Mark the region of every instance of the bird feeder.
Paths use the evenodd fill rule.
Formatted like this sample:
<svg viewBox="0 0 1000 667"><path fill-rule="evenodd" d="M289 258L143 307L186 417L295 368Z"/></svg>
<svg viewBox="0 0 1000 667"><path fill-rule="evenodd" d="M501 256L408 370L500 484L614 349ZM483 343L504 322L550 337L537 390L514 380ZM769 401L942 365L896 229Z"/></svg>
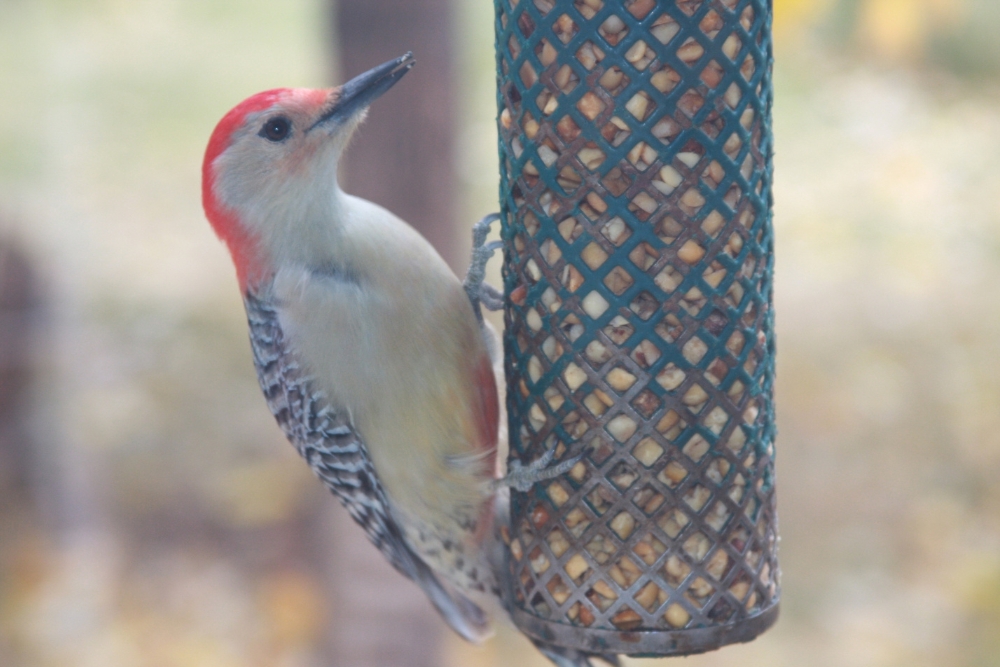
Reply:
<svg viewBox="0 0 1000 667"><path fill-rule="evenodd" d="M754 638L776 621L779 601L774 466L772 256L771 5L769 0L495 0L506 327L505 352L511 457L527 464L554 448L557 463L585 453L568 473L523 492L512 491L506 598L516 625L530 636L565 647L600 653L667 656L695 653Z"/></svg>

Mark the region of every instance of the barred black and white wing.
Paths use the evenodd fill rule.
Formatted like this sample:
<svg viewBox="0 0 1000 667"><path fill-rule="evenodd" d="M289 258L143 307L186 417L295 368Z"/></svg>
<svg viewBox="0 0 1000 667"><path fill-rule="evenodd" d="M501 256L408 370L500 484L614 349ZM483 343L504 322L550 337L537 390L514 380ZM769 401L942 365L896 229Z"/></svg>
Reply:
<svg viewBox="0 0 1000 667"><path fill-rule="evenodd" d="M294 357L285 338L275 306L249 292L245 297L252 351L259 382L269 407L286 436L332 493L337 497L375 545L396 569L419 584L448 623L463 637L472 641L480 640L488 632L488 622L482 611L473 603L460 594L447 591L427 565L406 543L401 529L392 515L390 502L380 482L362 439L352 426L347 411L334 409L321 392L316 391L307 372Z"/></svg>

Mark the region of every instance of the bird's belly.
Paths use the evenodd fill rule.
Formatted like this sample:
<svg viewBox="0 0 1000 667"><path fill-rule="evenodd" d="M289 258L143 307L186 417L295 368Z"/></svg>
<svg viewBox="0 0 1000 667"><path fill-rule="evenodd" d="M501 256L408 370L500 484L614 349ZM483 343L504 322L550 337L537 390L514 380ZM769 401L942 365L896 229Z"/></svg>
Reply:
<svg viewBox="0 0 1000 667"><path fill-rule="evenodd" d="M467 370L469 348L454 331L436 331L434 314L421 309L402 313L396 303L375 297L358 286L291 274L276 277L275 289L282 304L280 320L315 388L325 394L333 407L346 411L367 449L380 479L394 505L423 527L426 536L437 536L438 547L428 541L427 552L447 557L450 551L439 547L447 542L468 542L474 538L482 509L491 496L488 484L492 476L492 458L477 449L479 436L472 415L470 377Z"/></svg>

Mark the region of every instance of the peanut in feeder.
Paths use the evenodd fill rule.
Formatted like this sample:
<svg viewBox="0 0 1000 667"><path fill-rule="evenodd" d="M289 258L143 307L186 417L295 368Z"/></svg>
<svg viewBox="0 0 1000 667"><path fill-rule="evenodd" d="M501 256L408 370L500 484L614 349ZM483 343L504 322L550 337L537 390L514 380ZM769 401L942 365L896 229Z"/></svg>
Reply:
<svg viewBox="0 0 1000 667"><path fill-rule="evenodd" d="M525 492L512 491L507 601L515 621L530 637L596 653L679 656L751 639L775 622L779 600L774 470L771 178L771 5L765 0L495 0L505 288L508 294L505 345L512 460L532 461L551 449L559 461L586 454L568 473Z"/></svg>

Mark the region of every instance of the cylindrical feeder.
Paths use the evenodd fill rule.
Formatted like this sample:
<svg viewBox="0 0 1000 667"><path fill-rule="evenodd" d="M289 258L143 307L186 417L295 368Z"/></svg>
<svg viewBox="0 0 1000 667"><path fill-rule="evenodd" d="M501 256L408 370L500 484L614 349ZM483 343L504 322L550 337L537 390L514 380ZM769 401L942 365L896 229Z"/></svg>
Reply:
<svg viewBox="0 0 1000 667"><path fill-rule="evenodd" d="M570 472L527 493L512 492L507 600L516 623L526 634L558 645L601 653L682 656L753 638L776 621L779 601L774 465L771 167L771 2L767 0L495 0L505 289L507 294L505 346L511 457L528 464L553 447L558 461L587 452Z"/></svg>

